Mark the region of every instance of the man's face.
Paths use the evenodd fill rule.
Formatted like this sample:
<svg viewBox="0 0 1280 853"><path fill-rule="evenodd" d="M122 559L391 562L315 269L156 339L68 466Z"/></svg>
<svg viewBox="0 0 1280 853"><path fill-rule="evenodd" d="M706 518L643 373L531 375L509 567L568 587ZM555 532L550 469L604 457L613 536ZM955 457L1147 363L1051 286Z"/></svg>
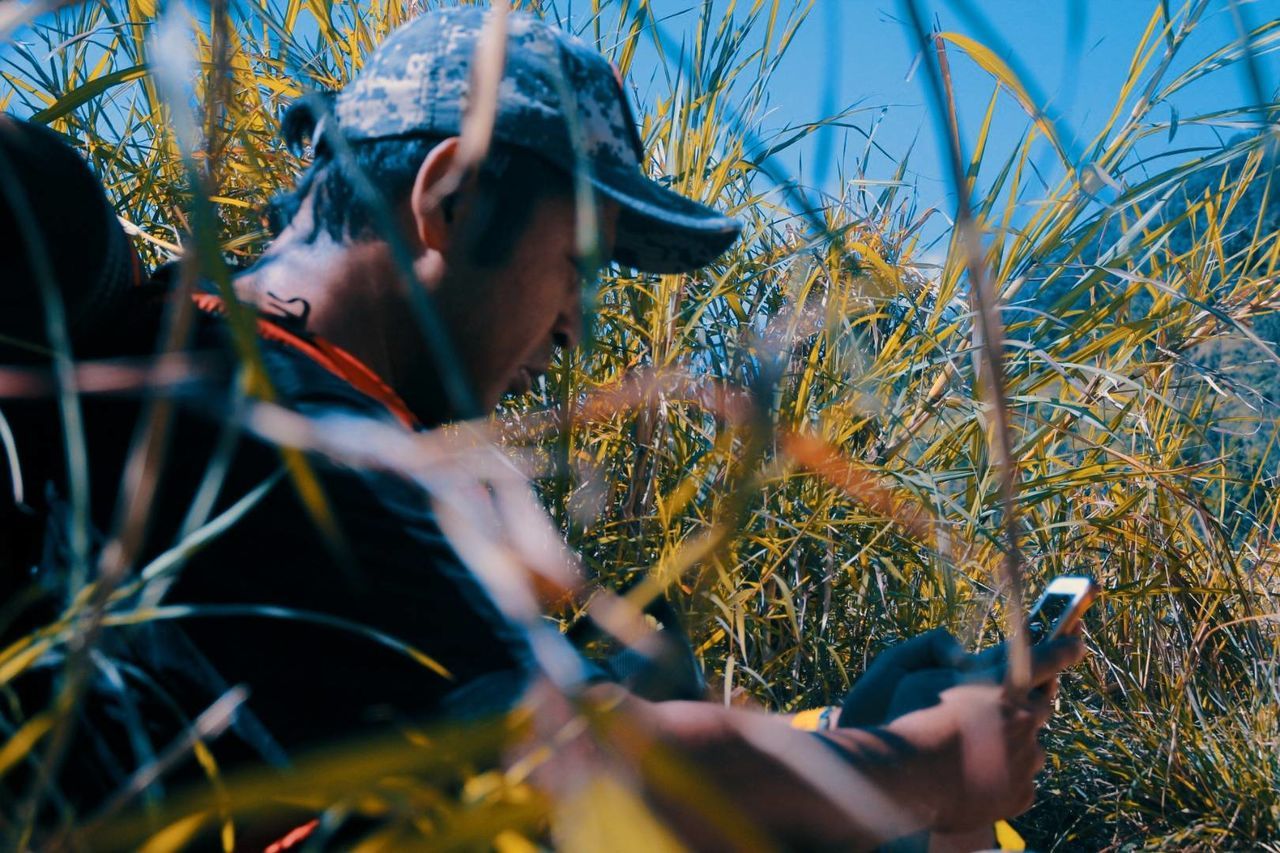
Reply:
<svg viewBox="0 0 1280 853"><path fill-rule="evenodd" d="M582 335L582 261L575 237L576 223L572 198L551 196L535 204L523 233L517 239L503 263L481 267L461 258L449 258L447 271L436 292L437 303L453 337L462 367L467 373L479 403L486 411L495 407L505 393L527 393L547 368L556 348L575 346ZM607 201L596 209L600 224L600 257L611 256L618 213L618 206Z"/></svg>

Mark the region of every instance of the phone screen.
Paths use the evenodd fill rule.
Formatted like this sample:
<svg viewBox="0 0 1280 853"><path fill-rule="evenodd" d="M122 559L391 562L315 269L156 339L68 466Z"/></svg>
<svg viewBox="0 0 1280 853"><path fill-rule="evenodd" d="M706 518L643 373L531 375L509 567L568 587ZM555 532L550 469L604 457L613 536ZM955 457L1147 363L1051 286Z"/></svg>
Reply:
<svg viewBox="0 0 1280 853"><path fill-rule="evenodd" d="M1046 594L1041 604L1031 616L1029 628L1031 644L1037 643L1050 637L1056 624L1067 613L1076 597L1070 594L1054 594Z"/></svg>

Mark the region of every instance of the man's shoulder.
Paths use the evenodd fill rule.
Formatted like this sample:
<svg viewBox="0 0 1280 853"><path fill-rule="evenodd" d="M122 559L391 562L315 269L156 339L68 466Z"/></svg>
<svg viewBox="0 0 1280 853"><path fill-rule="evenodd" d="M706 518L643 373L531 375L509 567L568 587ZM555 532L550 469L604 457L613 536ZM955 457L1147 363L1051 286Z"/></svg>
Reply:
<svg viewBox="0 0 1280 853"><path fill-rule="evenodd" d="M287 318L277 318L254 313L256 353L252 357L260 357L270 387L268 396L273 403L311 415L332 412L363 416L390 423L398 422L396 416L384 403L358 388L331 363L324 363L317 347L324 344ZM244 362L245 354L235 352L228 320L223 314L204 311L201 315L193 347L198 350L219 349L237 361Z"/></svg>
<svg viewBox="0 0 1280 853"><path fill-rule="evenodd" d="M273 340L262 340L261 351L265 368L277 401L282 405L309 415L336 413L365 417L389 424L398 423L394 415L384 404L358 389L347 379L335 373L287 343Z"/></svg>

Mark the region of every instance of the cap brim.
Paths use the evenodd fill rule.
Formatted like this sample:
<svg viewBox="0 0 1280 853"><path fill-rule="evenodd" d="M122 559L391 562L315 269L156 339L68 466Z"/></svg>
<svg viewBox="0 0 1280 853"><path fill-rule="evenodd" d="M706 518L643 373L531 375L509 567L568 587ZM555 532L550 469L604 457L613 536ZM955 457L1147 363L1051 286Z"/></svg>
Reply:
<svg viewBox="0 0 1280 853"><path fill-rule="evenodd" d="M731 246L741 232L741 224L709 207L693 201L645 177L637 170L625 167L606 168L595 171L591 182L600 192L621 205L613 260L644 272L659 273L675 273L691 271L711 263Z"/></svg>

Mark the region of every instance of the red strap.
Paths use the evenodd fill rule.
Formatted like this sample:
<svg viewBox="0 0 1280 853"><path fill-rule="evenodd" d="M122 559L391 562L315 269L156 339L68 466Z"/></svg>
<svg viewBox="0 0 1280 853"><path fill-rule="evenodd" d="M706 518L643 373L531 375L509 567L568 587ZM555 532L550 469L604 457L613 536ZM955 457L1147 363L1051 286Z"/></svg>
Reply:
<svg viewBox="0 0 1280 853"><path fill-rule="evenodd" d="M290 346L359 391L379 402L407 427L412 430L420 429L420 422L396 392L362 362L349 352L317 336L303 337L260 315L257 320L257 331L262 338ZM226 311L222 298L212 294L198 293L193 295L194 305L200 310L211 315L224 316Z"/></svg>
<svg viewBox="0 0 1280 853"><path fill-rule="evenodd" d="M319 825L319 819L313 819L297 827L264 849L264 853L280 853L293 847L310 836Z"/></svg>

